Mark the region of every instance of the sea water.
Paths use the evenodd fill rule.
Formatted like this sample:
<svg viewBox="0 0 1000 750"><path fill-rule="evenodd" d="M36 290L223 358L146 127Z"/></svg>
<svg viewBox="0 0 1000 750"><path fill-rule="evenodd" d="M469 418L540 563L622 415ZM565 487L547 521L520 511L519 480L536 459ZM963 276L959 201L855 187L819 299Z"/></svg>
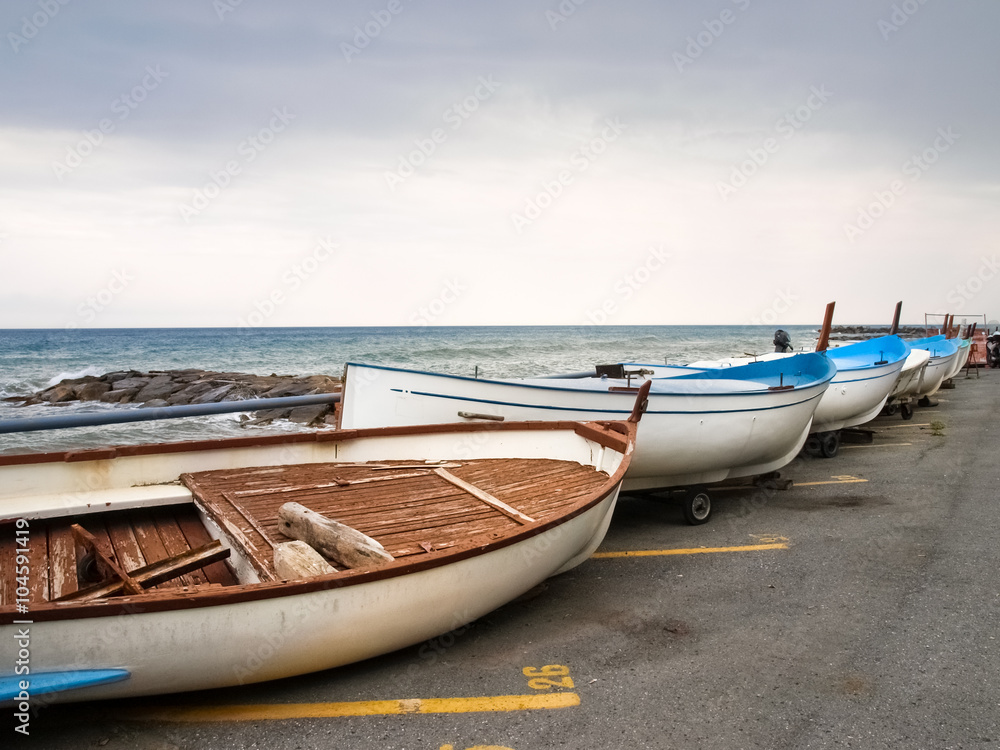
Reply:
<svg viewBox="0 0 1000 750"><path fill-rule="evenodd" d="M67 378L124 370L167 370L191 368L261 374L298 375L322 374L340 377L347 362L360 362L487 378L513 378L591 370L595 364L630 362L682 364L696 360L773 351L774 326L500 326L496 327L424 327L105 329L0 329L0 397L25 396ZM283 422L264 427L242 428L239 413L205 417L0 435L0 453L55 451L114 444L210 438L304 429L299 425ZM131 408L138 405L113 405L92 402L22 407L0 401L0 419ZM815 326L785 326L796 349L811 349L816 335Z"/></svg>

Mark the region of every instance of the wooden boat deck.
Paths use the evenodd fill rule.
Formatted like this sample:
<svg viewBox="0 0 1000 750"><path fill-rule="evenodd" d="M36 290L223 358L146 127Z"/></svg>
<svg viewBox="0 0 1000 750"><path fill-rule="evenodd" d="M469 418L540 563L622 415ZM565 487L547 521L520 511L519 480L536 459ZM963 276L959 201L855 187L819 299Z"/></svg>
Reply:
<svg viewBox="0 0 1000 750"><path fill-rule="evenodd" d="M295 502L376 539L396 559L449 548L479 537L487 542L532 521L543 521L562 513L607 481L607 474L573 462L545 459L490 459L435 465L413 462L386 464L310 464L203 472L181 477L212 518L229 533L243 540L243 548L250 552L251 563L262 580L277 580L273 565L273 546L291 540L281 532L278 510L285 502ZM514 510L514 514L473 493L477 490ZM461 487L449 477L456 478L472 487Z"/></svg>
<svg viewBox="0 0 1000 750"><path fill-rule="evenodd" d="M607 480L607 474L573 462L547 459L488 459L432 465L414 462L383 464L306 464L211 471L181 475L201 509L231 537L263 581L277 580L273 564L273 546L290 540L281 532L278 510L285 502L295 502L375 538L397 559L430 553L479 540L485 543L533 521L543 521L561 514L594 492ZM86 552L73 538L70 526L76 522L93 535L106 551L112 551L120 567L128 572L199 547L212 540L194 504L182 504L30 521L29 545L29 602L51 601L89 584L79 579L77 569ZM229 562L215 562L158 585L156 592L185 587L227 586L239 583ZM16 565L6 564L0 567L0 607L13 605L17 598ZM13 522L0 525L0 559L13 563L19 550Z"/></svg>

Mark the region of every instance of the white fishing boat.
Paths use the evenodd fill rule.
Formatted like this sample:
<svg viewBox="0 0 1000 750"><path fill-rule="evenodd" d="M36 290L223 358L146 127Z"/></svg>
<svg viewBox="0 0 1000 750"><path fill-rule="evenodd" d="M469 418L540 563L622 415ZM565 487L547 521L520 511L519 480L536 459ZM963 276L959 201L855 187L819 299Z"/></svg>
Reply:
<svg viewBox="0 0 1000 750"><path fill-rule="evenodd" d="M967 363L971 352L971 340L959 338L954 340L958 347L957 355L951 369L945 377L945 381L950 380L960 373Z"/></svg>
<svg viewBox="0 0 1000 750"><path fill-rule="evenodd" d="M911 348L896 382L887 400L886 409L890 415L899 409L904 420L912 419L913 413L912 400L917 394L924 371L930 359L930 352L923 349Z"/></svg>
<svg viewBox="0 0 1000 750"><path fill-rule="evenodd" d="M839 451L839 430L864 424L877 416L885 404L905 363L910 348L898 336L892 335L875 338L830 349L816 355L826 357L836 368L836 373L817 406L810 430L816 437L816 450L829 458ZM803 354L769 353L755 358L737 357L693 362L687 367L721 369L744 367L749 361L777 362ZM627 367L645 367L653 370L652 378L670 378L686 369L667 366L639 365L630 363Z"/></svg>
<svg viewBox="0 0 1000 750"><path fill-rule="evenodd" d="M0 456L0 626L0 700L37 707L43 701L76 701L205 689L277 679L352 663L432 638L479 617L588 558L602 541L633 453L638 409L628 421L505 423L486 422L417 428L333 431L185 443L130 446L65 453ZM296 524L302 515L327 536L305 534Z"/></svg>
<svg viewBox="0 0 1000 750"><path fill-rule="evenodd" d="M623 486L628 490L697 486L733 478L765 474L783 467L795 457L808 435L815 410L836 369L822 354L804 354L771 362L760 362L721 371L692 369L669 379L654 379L649 368L613 366L611 376L556 379L491 380L372 365L347 364L340 418L344 429L470 421L541 419L618 419L628 413L638 384L651 381L648 409L639 428L635 455ZM690 522L707 520L710 503L700 488L686 500L685 511Z"/></svg>
<svg viewBox="0 0 1000 750"><path fill-rule="evenodd" d="M921 400L928 399L938 391L943 383L950 376L959 357L959 347L956 339L947 339L942 335L938 335L909 341L911 348L927 350L930 356L915 393Z"/></svg>

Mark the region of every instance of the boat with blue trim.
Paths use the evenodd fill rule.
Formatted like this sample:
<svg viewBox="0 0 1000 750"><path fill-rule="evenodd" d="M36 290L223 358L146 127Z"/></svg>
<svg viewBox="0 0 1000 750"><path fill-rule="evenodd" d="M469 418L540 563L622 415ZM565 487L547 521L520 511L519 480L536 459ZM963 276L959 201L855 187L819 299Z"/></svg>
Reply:
<svg viewBox="0 0 1000 750"><path fill-rule="evenodd" d="M927 350L930 354L930 358L925 368L918 387L915 394L922 399L928 399L936 393L944 382L957 370L955 366L960 356L959 340L949 339L942 335L937 335L909 341L911 348Z"/></svg>
<svg viewBox="0 0 1000 750"><path fill-rule="evenodd" d="M648 409L639 427L635 454L624 484L626 490L683 487L764 474L778 470L794 459L808 436L815 411L837 369L823 354L806 353L771 361L756 362L724 369L689 368L669 378L657 378L652 367L613 365L599 368L589 377L492 380L351 362L346 366L339 424L344 429L465 421L617 419L629 413L637 386L651 380Z"/></svg>
<svg viewBox="0 0 1000 750"><path fill-rule="evenodd" d="M839 450L838 430L863 424L875 418L884 406L897 381L909 352L909 346L896 335L889 335L836 347L817 353L834 366L836 373L816 408L810 431L819 437L816 447L824 456L831 457ZM754 358L737 357L695 362L686 367L639 365L629 363L628 367L644 367L653 369L652 377L670 379L692 368L720 369L724 371L734 368L746 367L751 362L776 362L804 355L774 352Z"/></svg>

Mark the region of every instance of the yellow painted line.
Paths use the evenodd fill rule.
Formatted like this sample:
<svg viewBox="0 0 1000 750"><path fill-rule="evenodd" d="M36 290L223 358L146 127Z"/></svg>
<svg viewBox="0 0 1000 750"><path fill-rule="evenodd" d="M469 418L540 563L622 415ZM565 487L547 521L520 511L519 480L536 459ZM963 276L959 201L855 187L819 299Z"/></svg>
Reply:
<svg viewBox="0 0 1000 750"><path fill-rule="evenodd" d="M794 482L794 487L810 486L825 485L851 483L864 483L870 481L862 478L849 477L851 478L841 478L825 481L803 482ZM842 449L848 446L841 446Z"/></svg>
<svg viewBox="0 0 1000 750"><path fill-rule="evenodd" d="M881 429L882 428L889 428L912 427L929 427L931 423L911 423L904 422L899 424L880 424L877 426Z"/></svg>
<svg viewBox="0 0 1000 750"><path fill-rule="evenodd" d="M187 706L150 708L128 713L129 719L171 722L209 722L279 720L310 718L328 718L417 714L500 712L569 708L580 705L580 696L572 691L540 694L457 698L413 699L327 703L230 705L226 706Z"/></svg>
<svg viewBox="0 0 1000 750"><path fill-rule="evenodd" d="M892 447L912 446L912 443L906 442L901 443L885 443L865 445L841 445L840 450L848 449L852 449ZM867 481L866 479L861 481Z"/></svg>
<svg viewBox="0 0 1000 750"><path fill-rule="evenodd" d="M788 549L788 545L784 543L775 543L771 544L764 544L728 547L677 549L655 550L642 550L599 552L593 554L591 558L616 558L697 554L708 553L735 552L744 552L783 549Z"/></svg>

